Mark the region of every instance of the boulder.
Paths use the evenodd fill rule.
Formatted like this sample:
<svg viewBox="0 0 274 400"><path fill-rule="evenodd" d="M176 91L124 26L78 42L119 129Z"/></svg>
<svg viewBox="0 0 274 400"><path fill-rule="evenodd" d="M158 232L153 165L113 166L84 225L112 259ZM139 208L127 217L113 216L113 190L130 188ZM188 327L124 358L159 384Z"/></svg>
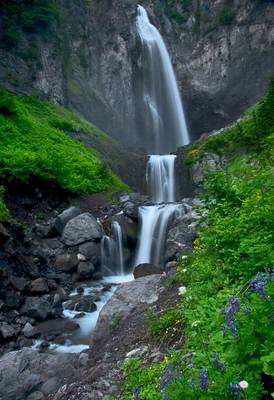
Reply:
<svg viewBox="0 0 274 400"><path fill-rule="evenodd" d="M22 331L22 332L26 338L30 338L29 339L38 337L39 336L39 332L36 327L35 327L28 322L27 322L24 327Z"/></svg>
<svg viewBox="0 0 274 400"><path fill-rule="evenodd" d="M22 304L24 301L24 296L23 296L18 292L15 291L11 289L10 289L6 291L4 297L4 303L5 303L7 307L16 309L20 308Z"/></svg>
<svg viewBox="0 0 274 400"><path fill-rule="evenodd" d="M10 237L10 235L6 228L0 223L0 243L3 243L7 241Z"/></svg>
<svg viewBox="0 0 274 400"><path fill-rule="evenodd" d="M51 314L52 311L50 302L48 296L43 296L41 297L27 297L24 304L21 308L20 312L23 314L35 319L39 321L47 319Z"/></svg>
<svg viewBox="0 0 274 400"><path fill-rule="evenodd" d="M67 321L64 326L64 328L65 330L74 331L80 328L80 325L77 323L73 321Z"/></svg>
<svg viewBox="0 0 274 400"><path fill-rule="evenodd" d="M15 289L21 292L26 292L29 290L29 286L30 284L28 280L23 277L18 277L14 275L10 275L9 277L9 281L13 287Z"/></svg>
<svg viewBox="0 0 274 400"><path fill-rule="evenodd" d="M65 305L65 308L73 311L84 312L92 312L96 310L98 308L97 307L93 300L95 299L91 298L90 298L86 296L85 297L79 298L72 301Z"/></svg>
<svg viewBox="0 0 274 400"><path fill-rule="evenodd" d="M86 280L91 278L95 268L94 269L94 265L90 262L80 262L77 269L78 276L78 280Z"/></svg>
<svg viewBox="0 0 274 400"><path fill-rule="evenodd" d="M163 270L161 268L149 263L142 263L144 264L139 264L139 265L135 267L133 274L135 279L136 279L149 275L158 274L162 274L163 272Z"/></svg>
<svg viewBox="0 0 274 400"><path fill-rule="evenodd" d="M88 242L81 244L79 247L79 253L85 256L86 260L90 261L94 264L98 264L100 260L100 244L93 242Z"/></svg>
<svg viewBox="0 0 274 400"><path fill-rule="evenodd" d="M2 337L2 339L10 339L16 336L16 332L15 328L7 323L3 322L4 323L0 323L0 337Z"/></svg>
<svg viewBox="0 0 274 400"><path fill-rule="evenodd" d="M71 272L76 269L77 266L79 262L77 255L68 253L66 254L62 254L57 256L55 262L55 266L57 270L64 272Z"/></svg>
<svg viewBox="0 0 274 400"><path fill-rule="evenodd" d="M33 281L32 281L30 289L31 293L31 294L35 294L39 295L48 293L49 291L48 285L46 279L41 277L37 279L36 279Z"/></svg>
<svg viewBox="0 0 274 400"><path fill-rule="evenodd" d="M102 228L94 217L89 213L83 213L72 219L67 223L64 229L62 236L62 240L65 245L70 246L74 246L78 245L87 241L98 241L102 238L103 232Z"/></svg>
<svg viewBox="0 0 274 400"><path fill-rule="evenodd" d="M41 392L46 396L47 396L55 392L59 385L59 382L57 378L55 377L51 377L53 378L49 378L46 382L45 381L41 387Z"/></svg>
<svg viewBox="0 0 274 400"><path fill-rule="evenodd" d="M81 214L81 210L78 208L74 207L70 207L57 216L54 222L54 226L55 228L59 233L61 235L67 223L72 219L76 217Z"/></svg>
<svg viewBox="0 0 274 400"><path fill-rule="evenodd" d="M36 391L32 393L27 397L27 400L45 400L45 397L43 393L39 391Z"/></svg>
<svg viewBox="0 0 274 400"><path fill-rule="evenodd" d="M131 218L136 222L138 221L138 205L133 203L134 202L127 202L124 206L124 211L125 215Z"/></svg>
<svg viewBox="0 0 274 400"><path fill-rule="evenodd" d="M161 275L150 275L125 283L121 283L109 301L105 305L102 310L101 310L92 341L102 340L103 336L109 334L111 326L115 323L117 324L117 320L122 321L129 317L133 312L137 312L140 308L140 312L144 312L143 308L156 302L157 301L162 290L161 279Z"/></svg>
<svg viewBox="0 0 274 400"><path fill-rule="evenodd" d="M30 394L41 392L47 396L52 390L57 389L57 385L63 378L71 376L78 364L78 355L56 353L58 354L41 353L32 349L24 348L24 349L7 353L0 358L0 369L1 373L0 386L0 399L11 400L27 399ZM56 386L52 384L44 387L44 384L50 380L55 380ZM42 399L40 393L38 399Z"/></svg>

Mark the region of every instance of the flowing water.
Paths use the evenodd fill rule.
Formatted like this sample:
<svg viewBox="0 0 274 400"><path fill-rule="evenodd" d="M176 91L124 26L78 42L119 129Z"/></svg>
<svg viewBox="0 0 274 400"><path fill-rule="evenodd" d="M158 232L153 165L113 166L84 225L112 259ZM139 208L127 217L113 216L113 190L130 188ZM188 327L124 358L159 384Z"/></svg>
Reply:
<svg viewBox="0 0 274 400"><path fill-rule="evenodd" d="M137 9L137 30L141 40L142 48L143 88L142 87L144 110L145 108L145 118L147 125L147 129L146 136L151 135L151 143L148 151L159 154L165 154L175 150L178 147L189 143L189 136L181 100L175 75L167 49L161 35L155 26L150 23L146 10L140 4Z"/></svg>
<svg viewBox="0 0 274 400"><path fill-rule="evenodd" d="M118 275L125 275L125 266L123 252L123 239L122 230L120 225L117 221L113 221L111 226L112 230L112 237L106 236L106 235L102 238L101 247L102 267L102 271L104 275L113 275L114 272Z"/></svg>

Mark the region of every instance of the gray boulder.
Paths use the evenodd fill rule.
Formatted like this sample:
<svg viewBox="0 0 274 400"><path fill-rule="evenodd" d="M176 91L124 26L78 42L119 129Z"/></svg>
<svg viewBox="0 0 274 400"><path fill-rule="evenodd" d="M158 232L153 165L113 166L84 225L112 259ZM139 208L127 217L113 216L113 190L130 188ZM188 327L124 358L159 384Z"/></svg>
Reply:
<svg viewBox="0 0 274 400"><path fill-rule="evenodd" d="M67 223L64 229L62 236L62 241L65 245L70 246L75 246L88 241L98 241L102 238L103 232L102 228L94 217L89 213L83 213L72 219Z"/></svg>
<svg viewBox="0 0 274 400"><path fill-rule="evenodd" d="M135 279L136 279L149 275L158 274L162 274L163 272L162 268L161 268L149 263L142 263L144 264L139 264L139 265L135 267L133 274Z"/></svg>
<svg viewBox="0 0 274 400"><path fill-rule="evenodd" d="M54 226L57 231L58 231L61 235L67 223L72 219L81 214L81 210L78 208L74 207L70 207L57 216L54 222Z"/></svg>
<svg viewBox="0 0 274 400"><path fill-rule="evenodd" d="M47 282L45 278L39 277L41 278L38 278L33 281L32 281L30 289L31 293L31 294L42 295L40 294L45 294L49 292L49 290Z"/></svg>
<svg viewBox="0 0 274 400"><path fill-rule="evenodd" d="M90 262L80 262L77 269L78 276L78 280L86 280L91 278L95 269L93 264Z"/></svg>
<svg viewBox="0 0 274 400"><path fill-rule="evenodd" d="M13 287L15 289L21 292L25 292L28 291L29 287L29 281L23 277L19 277L12 275L9 276L9 281Z"/></svg>
<svg viewBox="0 0 274 400"><path fill-rule="evenodd" d="M11 400L28 399L30 395L37 396L33 399L42 399L40 392L42 393L43 385L54 377L56 384L54 389L57 389L57 382L60 382L62 378L71 376L78 363L78 356L71 354L58 354L40 353L32 349L24 348L23 350L10 352L1 357L0 362L1 379L0 380L0 399ZM44 395L48 395L54 385L49 388L45 388Z"/></svg>
<svg viewBox="0 0 274 400"><path fill-rule="evenodd" d="M16 336L16 331L13 326L12 326L5 322L1 323L0 324L0 339L2 336L2 339L10 339L15 336Z"/></svg>
<svg viewBox="0 0 274 400"><path fill-rule="evenodd" d="M41 297L27 297L24 304L21 308L20 312L23 314L40 321L43 320L47 319L51 314L52 310L50 302L48 296L43 296Z"/></svg>
<svg viewBox="0 0 274 400"><path fill-rule="evenodd" d="M71 272L76 269L77 266L79 261L77 257L77 256L78 255L66 253L68 254L62 254L57 256L55 262L55 266L57 270L64 272Z"/></svg>
<svg viewBox="0 0 274 400"><path fill-rule="evenodd" d="M92 262L93 264L97 264L100 260L100 244L93 242L88 242L81 244L79 247L79 253L85 256L86 260L88 260Z"/></svg>
<svg viewBox="0 0 274 400"><path fill-rule="evenodd" d="M36 327L32 326L29 322L27 322L24 327L22 331L22 332L26 338L35 338L39 336L39 333Z"/></svg>

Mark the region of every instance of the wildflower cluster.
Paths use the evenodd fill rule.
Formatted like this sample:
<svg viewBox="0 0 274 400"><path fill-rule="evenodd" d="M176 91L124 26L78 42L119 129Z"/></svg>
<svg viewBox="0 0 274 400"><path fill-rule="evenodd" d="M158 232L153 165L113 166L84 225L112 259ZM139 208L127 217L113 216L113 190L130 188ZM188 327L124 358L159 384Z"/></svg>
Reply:
<svg viewBox="0 0 274 400"><path fill-rule="evenodd" d="M224 337L226 336L228 328L229 329L230 329L234 338L234 340L237 340L238 336L238 332L235 315L239 312L240 308L240 304L239 300L235 297L230 297L229 302L229 306L226 308L222 310L222 313L225 318L226 322L226 325L224 325Z"/></svg>

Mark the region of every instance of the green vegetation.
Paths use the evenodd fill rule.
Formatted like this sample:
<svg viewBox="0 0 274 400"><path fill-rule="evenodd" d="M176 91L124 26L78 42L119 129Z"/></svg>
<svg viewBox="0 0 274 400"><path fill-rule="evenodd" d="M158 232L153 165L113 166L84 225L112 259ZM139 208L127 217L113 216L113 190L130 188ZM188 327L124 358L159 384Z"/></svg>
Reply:
<svg viewBox="0 0 274 400"><path fill-rule="evenodd" d="M223 7L219 14L219 21L220 25L231 25L234 20L235 16L235 13L233 9L231 9L231 6L227 6Z"/></svg>
<svg viewBox="0 0 274 400"><path fill-rule="evenodd" d="M45 35L50 32L54 25L59 19L59 9L57 0L31 0L33 1L25 0L10 0L8 1L2 1L0 5L0 16L3 22L1 31L0 32L0 41L2 45L9 48L17 45L20 39L21 31L31 34L39 32L40 34Z"/></svg>
<svg viewBox="0 0 274 400"><path fill-rule="evenodd" d="M4 202L3 195L4 195L4 191L2 187L0 185L0 222L1 222L7 219L9 214L8 210Z"/></svg>
<svg viewBox="0 0 274 400"><path fill-rule="evenodd" d="M46 181L52 181L58 183L61 187L73 192L114 192L126 187L109 169L94 150L88 148L78 141L70 138L66 133L73 132L83 132L89 135L100 136L103 141L107 136L76 114L58 106L45 102L38 101L30 97L20 97L13 94L4 88L0 86L0 175L2 181L13 180L29 182L34 176Z"/></svg>
<svg viewBox="0 0 274 400"><path fill-rule="evenodd" d="M251 400L270 399L273 394L274 362L273 343L274 339L273 300L274 291L273 266L274 257L273 238L274 227L273 218L274 191L273 174L274 102L274 81L272 81L267 96L261 101L238 123L223 133L209 138L206 142L201 142L190 150L189 158L193 163L209 152L213 152L227 157L227 166L222 169L209 173L205 184L204 207L200 208L201 216L201 225L199 235L194 244L194 252L190 257L181 259L178 274L187 290L180 304L174 308L173 313L177 317L171 318L172 310L167 310L167 317L157 318L153 316L152 333L158 335L163 331L163 325L172 323L175 330L177 318L184 322L184 335L186 341L182 350L174 352L170 348L170 354L163 362L150 365L143 364L141 360L132 360L124 366L126 375L124 399L139 398L146 400L168 399L172 400L187 399L247 399Z"/></svg>

